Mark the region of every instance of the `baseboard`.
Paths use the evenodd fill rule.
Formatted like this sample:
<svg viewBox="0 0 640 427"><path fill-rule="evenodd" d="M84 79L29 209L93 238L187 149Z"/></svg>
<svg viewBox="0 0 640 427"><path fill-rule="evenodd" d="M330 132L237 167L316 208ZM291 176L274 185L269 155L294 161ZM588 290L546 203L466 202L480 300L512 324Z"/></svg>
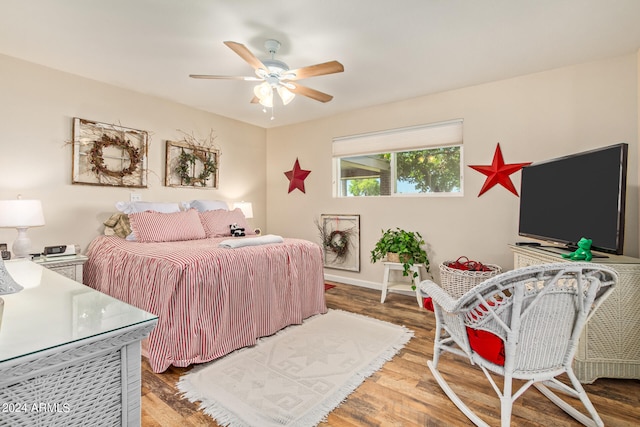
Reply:
<svg viewBox="0 0 640 427"><path fill-rule="evenodd" d="M332 281L340 283L362 287L376 290L381 291L382 287L381 283L367 281L340 276L325 273L324 275L325 281ZM389 293L390 292L398 293L408 295L416 295L412 292L392 289L389 289Z"/></svg>
<svg viewBox="0 0 640 427"><path fill-rule="evenodd" d="M356 279L340 276L325 273L324 275L325 281L332 281L345 284L353 285L361 287L369 288L370 289L381 290L381 283L372 282Z"/></svg>

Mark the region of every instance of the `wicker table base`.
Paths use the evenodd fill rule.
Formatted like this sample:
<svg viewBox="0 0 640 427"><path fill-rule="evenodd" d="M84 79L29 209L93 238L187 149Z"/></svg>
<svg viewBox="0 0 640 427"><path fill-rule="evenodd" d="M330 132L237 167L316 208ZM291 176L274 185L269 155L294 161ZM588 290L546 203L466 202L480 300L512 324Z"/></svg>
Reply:
<svg viewBox="0 0 640 427"><path fill-rule="evenodd" d="M0 425L16 427L47 426L139 426L141 421L140 416L141 358L139 341L147 335L156 324L145 324L96 338L19 358L0 364L0 403L4 405L0 420Z"/></svg>
<svg viewBox="0 0 640 427"><path fill-rule="evenodd" d="M7 261L6 266L10 274L24 289L18 293L3 295L4 309L0 314L0 427L63 426L139 426L141 422L141 359L140 342L156 325L157 317L94 290L58 273L26 260Z"/></svg>

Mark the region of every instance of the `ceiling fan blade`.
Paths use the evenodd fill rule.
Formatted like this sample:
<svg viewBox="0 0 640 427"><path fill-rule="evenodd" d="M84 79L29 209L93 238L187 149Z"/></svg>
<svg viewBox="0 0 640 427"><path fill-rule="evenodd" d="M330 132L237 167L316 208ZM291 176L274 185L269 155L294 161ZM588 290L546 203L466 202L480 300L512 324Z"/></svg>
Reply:
<svg viewBox="0 0 640 427"><path fill-rule="evenodd" d="M212 75L204 75L190 74L189 77L197 79L229 79L233 80L254 81L263 81L260 78L252 76L234 76Z"/></svg>
<svg viewBox="0 0 640 427"><path fill-rule="evenodd" d="M259 103L259 98L256 96L255 96L251 99L250 103L254 104Z"/></svg>
<svg viewBox="0 0 640 427"><path fill-rule="evenodd" d="M247 47L242 44L236 42L230 41L225 41L224 44L234 51L237 54L254 68L255 70L260 69L269 70Z"/></svg>
<svg viewBox="0 0 640 427"><path fill-rule="evenodd" d="M340 62L336 61L331 61L323 63L309 66L287 71L282 78L289 80L297 80L317 76L343 72L344 68ZM295 77L288 77L289 74L295 74Z"/></svg>
<svg viewBox="0 0 640 427"><path fill-rule="evenodd" d="M321 102L325 103L331 101L333 98L333 96L308 87L297 84L291 84L292 87L287 86L290 91L296 94L308 97Z"/></svg>

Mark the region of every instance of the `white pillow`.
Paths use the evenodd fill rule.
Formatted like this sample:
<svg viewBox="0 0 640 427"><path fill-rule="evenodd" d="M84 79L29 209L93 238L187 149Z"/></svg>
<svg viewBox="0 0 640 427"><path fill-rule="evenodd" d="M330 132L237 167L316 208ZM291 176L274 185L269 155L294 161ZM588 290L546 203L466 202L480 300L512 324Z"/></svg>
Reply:
<svg viewBox="0 0 640 427"><path fill-rule="evenodd" d="M180 207L178 203L143 202L142 201L134 202L127 202L121 201L116 203L115 207L119 211L126 214L136 213L148 211L153 211L161 213L171 213L180 212Z"/></svg>
<svg viewBox="0 0 640 427"><path fill-rule="evenodd" d="M221 200L194 200L190 202L183 202L182 204L185 210L192 208L196 209L200 212L204 212L212 210L217 210L221 209L225 210L229 210L227 203Z"/></svg>

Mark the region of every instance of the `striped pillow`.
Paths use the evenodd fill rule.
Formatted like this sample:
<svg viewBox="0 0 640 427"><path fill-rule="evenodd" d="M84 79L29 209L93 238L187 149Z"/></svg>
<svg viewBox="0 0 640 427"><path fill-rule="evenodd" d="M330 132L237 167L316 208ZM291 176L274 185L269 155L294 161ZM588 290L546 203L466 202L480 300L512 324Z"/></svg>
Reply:
<svg viewBox="0 0 640 427"><path fill-rule="evenodd" d="M254 231L250 229L245 217L239 207L231 211L220 209L206 211L199 214L206 233L207 237L220 237L231 236L230 225L233 224L237 224L241 228L245 228L245 235L255 235Z"/></svg>
<svg viewBox="0 0 640 427"><path fill-rule="evenodd" d="M129 221L137 242L165 242L189 240L203 239L207 237L205 231L198 215L198 211L194 209L187 210L189 211L170 213L161 213L153 211L148 211L129 214Z"/></svg>

